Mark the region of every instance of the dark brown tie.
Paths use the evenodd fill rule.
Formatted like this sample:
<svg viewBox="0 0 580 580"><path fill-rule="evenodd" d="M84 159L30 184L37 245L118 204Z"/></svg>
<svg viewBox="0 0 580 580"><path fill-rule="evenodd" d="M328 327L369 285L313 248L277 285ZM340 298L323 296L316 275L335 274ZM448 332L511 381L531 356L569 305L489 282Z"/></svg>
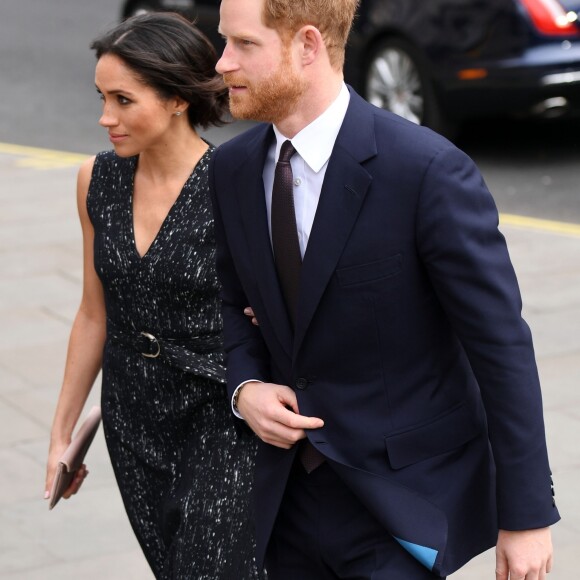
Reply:
<svg viewBox="0 0 580 580"><path fill-rule="evenodd" d="M271 218L272 242L276 267L280 283L292 325L294 324L300 279L300 273L302 260L298 238L295 213L293 191L293 175L290 160L295 151L290 141L288 140L283 143L275 170L274 181L272 195Z"/></svg>
<svg viewBox="0 0 580 580"><path fill-rule="evenodd" d="M272 240L276 267L280 283L292 325L294 327L302 261L297 231L293 192L293 175L290 160L295 151L290 141L288 140L283 143L275 170L274 181L272 195L271 220ZM324 456L305 439L302 443L299 450L299 458L306 471L310 473L324 462Z"/></svg>

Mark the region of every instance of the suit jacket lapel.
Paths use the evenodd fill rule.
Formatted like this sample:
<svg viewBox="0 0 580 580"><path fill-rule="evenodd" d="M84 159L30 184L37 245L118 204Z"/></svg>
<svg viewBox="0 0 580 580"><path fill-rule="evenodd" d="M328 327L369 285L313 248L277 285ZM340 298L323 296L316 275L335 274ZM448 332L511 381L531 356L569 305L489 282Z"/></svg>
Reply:
<svg viewBox="0 0 580 580"><path fill-rule="evenodd" d="M284 301L277 277L270 240L263 182L263 169L273 134L270 126L264 126L264 131L248 144L247 157L241 161L236 186L239 205L245 234L256 274L257 284L269 319L277 336L290 358L292 350L292 333Z"/></svg>
<svg viewBox="0 0 580 580"><path fill-rule="evenodd" d="M300 292L298 305L293 355L297 354L322 295L334 271L360 211L368 189L372 181L372 177L360 163L376 155L376 148L372 110L368 104L351 91L351 101L328 165L320 198L302 267Z"/></svg>

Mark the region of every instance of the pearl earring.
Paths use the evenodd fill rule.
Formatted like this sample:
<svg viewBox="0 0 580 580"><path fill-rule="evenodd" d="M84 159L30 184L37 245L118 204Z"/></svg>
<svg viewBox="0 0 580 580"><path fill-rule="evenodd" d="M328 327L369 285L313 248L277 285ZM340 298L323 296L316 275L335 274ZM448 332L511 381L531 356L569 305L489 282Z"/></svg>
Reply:
<svg viewBox="0 0 580 580"><path fill-rule="evenodd" d="M175 111L175 116L179 116L178 117L182 115L182 112L181 111L177 111L176 113Z"/></svg>

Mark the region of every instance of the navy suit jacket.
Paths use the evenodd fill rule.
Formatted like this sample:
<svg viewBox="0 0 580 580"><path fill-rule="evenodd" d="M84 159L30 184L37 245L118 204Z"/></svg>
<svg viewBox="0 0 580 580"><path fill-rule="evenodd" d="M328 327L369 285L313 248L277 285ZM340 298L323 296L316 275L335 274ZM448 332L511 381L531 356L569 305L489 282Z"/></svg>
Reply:
<svg viewBox="0 0 580 580"><path fill-rule="evenodd" d="M268 231L262 171L273 133L270 125L261 124L218 148L211 165L210 180L215 216L230 394L243 380L254 379L292 386L296 393L301 414L323 418L325 427L308 433L309 439L391 534L428 568L443 576L452 573L476 554L496 544L498 527L511 530L544 527L560 519L553 500L545 439L540 388L529 328L522 318L520 293L503 237L497 229L498 215L494 202L473 162L444 138L368 104L351 90L351 102L330 158L303 265L294 336L277 279ZM262 443L258 454L256 477L258 559L262 560L295 453ZM261 325L252 327L242 310L251 304Z"/></svg>

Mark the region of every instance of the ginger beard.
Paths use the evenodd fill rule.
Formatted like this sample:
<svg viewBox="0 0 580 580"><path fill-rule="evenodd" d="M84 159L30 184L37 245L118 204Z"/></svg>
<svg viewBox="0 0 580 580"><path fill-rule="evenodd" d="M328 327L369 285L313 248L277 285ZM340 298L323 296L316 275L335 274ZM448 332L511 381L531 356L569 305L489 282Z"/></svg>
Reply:
<svg viewBox="0 0 580 580"><path fill-rule="evenodd" d="M222 76L227 87L242 86L246 88L243 94L230 94L230 111L233 117L238 119L251 120L274 123L275 124L288 117L294 110L300 98L306 90L306 81L295 72L292 66L290 48L285 48L279 68L267 77L252 83L234 73L226 73Z"/></svg>

